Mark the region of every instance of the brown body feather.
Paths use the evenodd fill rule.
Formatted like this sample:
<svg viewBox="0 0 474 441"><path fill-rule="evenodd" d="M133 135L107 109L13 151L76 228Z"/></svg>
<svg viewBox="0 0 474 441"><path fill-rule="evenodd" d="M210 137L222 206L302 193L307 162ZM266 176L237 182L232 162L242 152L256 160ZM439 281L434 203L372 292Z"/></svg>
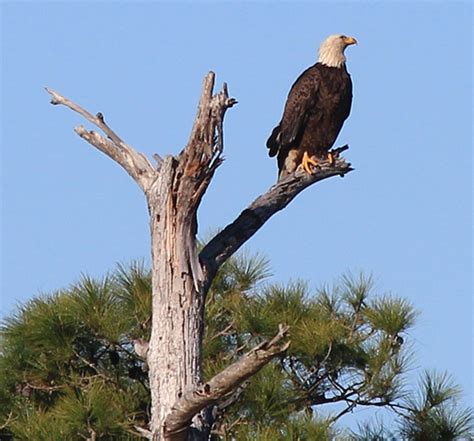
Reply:
<svg viewBox="0 0 474 441"><path fill-rule="evenodd" d="M336 140L344 122L350 113L352 98L352 83L345 64L340 67L329 67L321 63L317 63L302 73L293 85L289 93L281 121L273 130L267 142L270 157L277 155L279 174L281 178L294 171L301 162L305 150L310 157L325 158Z"/></svg>

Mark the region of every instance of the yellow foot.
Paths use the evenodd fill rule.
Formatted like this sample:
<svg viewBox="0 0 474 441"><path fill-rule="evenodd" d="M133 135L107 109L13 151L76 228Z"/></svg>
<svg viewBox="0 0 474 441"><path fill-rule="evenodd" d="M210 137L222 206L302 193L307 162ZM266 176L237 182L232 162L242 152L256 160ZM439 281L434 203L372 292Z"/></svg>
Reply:
<svg viewBox="0 0 474 441"><path fill-rule="evenodd" d="M318 166L319 164L317 161L310 158L307 152L305 151L302 159L302 163L301 163L304 169L308 174L312 174L312 171L309 165L310 164L315 165L313 166Z"/></svg>
<svg viewBox="0 0 474 441"><path fill-rule="evenodd" d="M335 159L333 153L329 152L327 154L327 158L330 166L331 166L335 163Z"/></svg>

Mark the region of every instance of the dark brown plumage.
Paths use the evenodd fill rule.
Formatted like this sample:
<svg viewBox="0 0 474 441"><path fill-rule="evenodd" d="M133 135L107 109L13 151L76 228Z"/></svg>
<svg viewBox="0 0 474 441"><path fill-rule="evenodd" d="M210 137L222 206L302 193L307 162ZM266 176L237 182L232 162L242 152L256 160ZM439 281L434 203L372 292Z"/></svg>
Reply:
<svg viewBox="0 0 474 441"><path fill-rule="evenodd" d="M318 159L326 159L329 151L335 142L344 122L349 115L352 101L352 84L350 76L347 71L343 51L347 45L354 44L355 40L351 37L339 36L331 36L323 45L331 39L345 39L345 43L335 55L331 53L329 59L334 61L335 66L327 65L321 62L322 55L320 61L303 72L292 86L288 96L281 121L273 130L267 142L270 157L277 156L279 175L280 179L292 172L303 162L304 153L313 160L309 163L315 164ZM304 168L309 172L307 164Z"/></svg>

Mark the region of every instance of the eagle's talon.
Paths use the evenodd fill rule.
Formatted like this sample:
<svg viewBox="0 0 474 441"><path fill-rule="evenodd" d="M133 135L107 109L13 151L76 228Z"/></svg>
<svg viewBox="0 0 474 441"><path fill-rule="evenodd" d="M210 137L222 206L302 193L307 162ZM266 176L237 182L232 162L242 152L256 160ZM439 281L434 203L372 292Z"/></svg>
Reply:
<svg viewBox="0 0 474 441"><path fill-rule="evenodd" d="M313 174L313 173L309 164L313 165L315 167L319 167L319 162L313 159L308 155L307 151L305 151L303 155L303 156L301 164L303 168L309 175Z"/></svg>
<svg viewBox="0 0 474 441"><path fill-rule="evenodd" d="M334 166L335 164L335 158L332 152L328 152L327 157L329 164L329 166Z"/></svg>

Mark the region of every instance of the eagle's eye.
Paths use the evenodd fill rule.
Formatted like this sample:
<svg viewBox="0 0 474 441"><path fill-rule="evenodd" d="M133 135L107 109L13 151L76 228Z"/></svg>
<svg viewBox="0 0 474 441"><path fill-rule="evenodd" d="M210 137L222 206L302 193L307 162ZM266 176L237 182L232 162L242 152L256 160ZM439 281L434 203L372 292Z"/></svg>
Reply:
<svg viewBox="0 0 474 441"><path fill-rule="evenodd" d="M340 37L341 39L345 39L348 38L344 35L341 35Z"/></svg>

